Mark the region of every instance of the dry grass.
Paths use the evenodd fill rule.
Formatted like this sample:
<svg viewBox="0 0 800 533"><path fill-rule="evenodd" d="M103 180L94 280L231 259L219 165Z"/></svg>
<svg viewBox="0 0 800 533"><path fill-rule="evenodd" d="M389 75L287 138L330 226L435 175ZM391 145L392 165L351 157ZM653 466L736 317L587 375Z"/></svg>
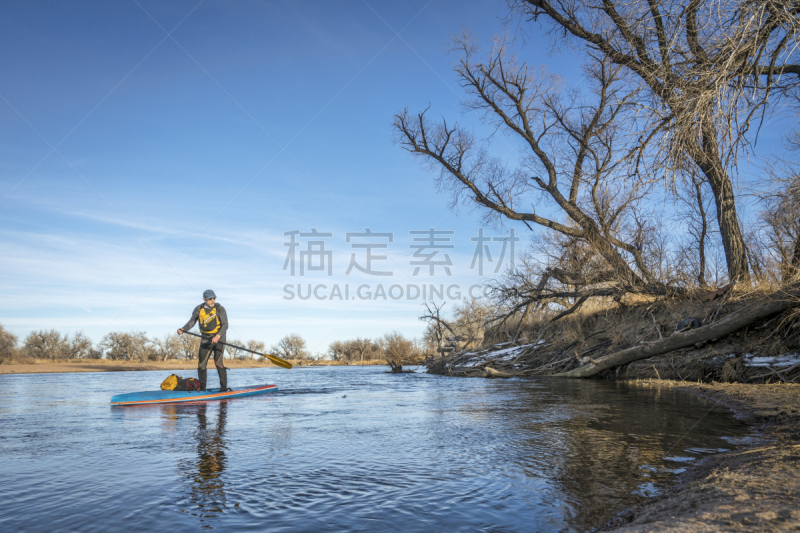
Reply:
<svg viewBox="0 0 800 533"><path fill-rule="evenodd" d="M31 364L35 362L35 360L26 356L22 355L18 350L14 350L13 352L0 354L0 369L2 365L23 364Z"/></svg>

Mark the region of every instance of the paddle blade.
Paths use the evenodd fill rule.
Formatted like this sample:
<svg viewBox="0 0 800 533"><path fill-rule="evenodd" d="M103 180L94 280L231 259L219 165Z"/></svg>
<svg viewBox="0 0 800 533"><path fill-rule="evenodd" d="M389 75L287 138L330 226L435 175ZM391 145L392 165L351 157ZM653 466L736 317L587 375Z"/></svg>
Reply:
<svg viewBox="0 0 800 533"><path fill-rule="evenodd" d="M270 360L270 361L278 366L288 369L292 369L292 364L287 361L275 356L267 354L260 354L264 357Z"/></svg>

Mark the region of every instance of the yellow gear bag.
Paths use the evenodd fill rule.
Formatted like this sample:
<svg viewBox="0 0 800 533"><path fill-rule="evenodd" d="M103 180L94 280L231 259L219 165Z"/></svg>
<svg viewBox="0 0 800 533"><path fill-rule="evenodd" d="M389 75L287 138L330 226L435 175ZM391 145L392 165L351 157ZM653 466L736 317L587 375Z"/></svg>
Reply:
<svg viewBox="0 0 800 533"><path fill-rule="evenodd" d="M221 328L221 324L217 314L216 306L207 311L205 307L201 307L199 314L199 327L202 333L208 335L216 334Z"/></svg>
<svg viewBox="0 0 800 533"><path fill-rule="evenodd" d="M178 386L179 380L183 381L178 375L172 374L162 382L161 387L162 390L175 390Z"/></svg>

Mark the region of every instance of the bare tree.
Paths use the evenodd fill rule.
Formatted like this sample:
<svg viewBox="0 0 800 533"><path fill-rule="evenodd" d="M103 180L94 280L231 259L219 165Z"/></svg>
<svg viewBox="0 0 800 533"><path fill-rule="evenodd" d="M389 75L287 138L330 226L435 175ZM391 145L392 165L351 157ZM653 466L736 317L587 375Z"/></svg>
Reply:
<svg viewBox="0 0 800 533"><path fill-rule="evenodd" d="M266 348L265 347L265 343L251 339L251 340L247 341L246 346L249 350L255 351L257 352L264 353ZM250 358L254 360L255 354L250 354Z"/></svg>
<svg viewBox="0 0 800 533"><path fill-rule="evenodd" d="M795 151L800 151L800 130L794 129L787 133L785 140L787 146L790 150ZM800 94L796 98L795 107L800 107Z"/></svg>
<svg viewBox="0 0 800 533"><path fill-rule="evenodd" d="M333 361L342 361L346 360L349 353L348 346L346 342L336 340L330 344L328 350L328 354Z"/></svg>
<svg viewBox="0 0 800 533"><path fill-rule="evenodd" d="M391 368L391 373L398 373L403 372L402 366L418 362L420 357L413 342L407 339L397 331L395 331L384 335L380 342L386 362Z"/></svg>
<svg viewBox="0 0 800 533"><path fill-rule="evenodd" d="M344 361L349 362L358 361L362 364L365 359L369 361L380 353L380 346L375 342L367 338L357 338L352 340L342 341L335 341L330 344L328 350L328 356L335 361Z"/></svg>
<svg viewBox="0 0 800 533"><path fill-rule="evenodd" d="M237 346L242 346L242 342L237 339L232 339L228 342L231 344L225 347L225 348L233 359L242 358L250 354Z"/></svg>
<svg viewBox="0 0 800 533"><path fill-rule="evenodd" d="M25 341L23 350L28 357L39 359L61 359L67 357L69 353L69 345L68 338L61 335L58 331L52 329L50 330L44 330L32 331L27 337Z"/></svg>
<svg viewBox="0 0 800 533"><path fill-rule="evenodd" d="M762 241L772 267L775 272L774 278L785 283L794 279L800 272L800 165L793 162L779 161L770 165L766 170L766 191L761 195L763 202L762 220L765 226L762 236Z"/></svg>
<svg viewBox="0 0 800 533"><path fill-rule="evenodd" d="M145 332L136 332L126 333L112 332L103 337L100 343L100 347L104 352L106 358L111 360L146 361L156 354L155 353Z"/></svg>
<svg viewBox="0 0 800 533"><path fill-rule="evenodd" d="M494 314L494 310L490 310L486 304L474 299L470 299L455 306L449 319L445 319L442 315L443 303L439 305L432 301L423 303L426 311L419 318L429 324L422 340L428 347L441 354L447 351L458 350L465 348L479 348L483 342L487 320Z"/></svg>
<svg viewBox="0 0 800 533"><path fill-rule="evenodd" d="M7 330L0 323L0 362L13 360L16 354L18 338Z"/></svg>
<svg viewBox="0 0 800 533"><path fill-rule="evenodd" d="M288 335L283 338L275 345L270 349L273 353L284 359L289 359L300 360L305 359L310 355L306 347L306 341L298 334L293 334Z"/></svg>
<svg viewBox="0 0 800 533"><path fill-rule="evenodd" d="M354 360L356 357L362 364L365 359L369 361L380 354L380 348L379 344L372 340L367 338L357 338L348 342L350 351Z"/></svg>
<svg viewBox="0 0 800 533"><path fill-rule="evenodd" d="M179 352L180 356L186 360L190 360L199 356L200 339L189 335L178 335Z"/></svg>
<svg viewBox="0 0 800 533"><path fill-rule="evenodd" d="M99 351L94 349L91 339L82 332L77 332L73 334L72 339L68 339L65 335L66 345L66 356L70 359L86 359L99 358Z"/></svg>
<svg viewBox="0 0 800 533"><path fill-rule="evenodd" d="M737 215L734 190L730 177L739 149L748 143L748 134L755 119L773 107L780 98L797 87L800 70L797 59L799 6L795 1L769 0L634 0L626 2L611 0L579 0L572 2L541 0L511 0L511 5L531 21L546 20L552 24L553 35L584 45L590 55L607 59L631 73L634 85L643 92L638 100L641 120L641 162L651 162L651 169L662 169L673 175L680 173L688 160L703 174L714 194L718 222L726 255L730 280L747 281L749 277L746 249ZM653 157L646 157L648 149Z"/></svg>
<svg viewBox="0 0 800 533"><path fill-rule="evenodd" d="M462 348L471 349L477 348L482 345L484 338L486 321L491 312L486 304L479 300L475 299L470 299L456 305L453 311L454 317L454 321L460 340Z"/></svg>
<svg viewBox="0 0 800 533"><path fill-rule="evenodd" d="M707 246L710 238L709 213L713 213L712 196L706 191L707 183L703 178L695 173L686 172L677 192L678 206L678 222L683 224L685 228L685 238L679 239L681 270L691 271L694 278L700 287L707 287Z"/></svg>
<svg viewBox="0 0 800 533"><path fill-rule="evenodd" d="M176 334L167 334L161 339L157 339L152 342L154 350L160 357L163 357L163 361L170 359L179 359L183 357L183 347L181 341L181 337ZM188 335L184 337L189 337Z"/></svg>
<svg viewBox="0 0 800 533"><path fill-rule="evenodd" d="M446 351L447 338L453 336L457 336L455 326L443 317L442 310L446 303L445 301L437 305L435 301L424 302L425 312L418 318L428 323L424 338L429 346L441 355Z"/></svg>
<svg viewBox="0 0 800 533"><path fill-rule="evenodd" d="M578 306L591 297L635 293L655 295L682 294L685 289L665 283L652 270L648 257L648 221L637 214L637 205L650 190L652 182L640 175L627 172L639 148L627 136L638 92L625 89L621 68L606 60L595 61L585 70L592 96L588 101L564 87L557 78L544 71L532 69L507 52L504 41L497 42L484 63L474 60L477 48L467 35L456 41L461 57L455 71L473 99L466 104L468 109L480 112L491 125L519 137L529 152L521 167L511 170L487 155L487 150L467 130L455 124L429 122L424 111L412 115L407 109L395 116L394 126L400 146L440 171L439 186L452 194L453 206L464 200L482 207L487 222L498 222L504 218L538 226L546 233L554 233L587 249L586 261L575 263L575 271L556 264L540 272L542 282L529 281L512 287L500 298L511 306L511 313L528 307L531 302L555 298L574 299ZM565 219L565 223L538 213L556 209ZM531 204L531 212L520 209Z"/></svg>

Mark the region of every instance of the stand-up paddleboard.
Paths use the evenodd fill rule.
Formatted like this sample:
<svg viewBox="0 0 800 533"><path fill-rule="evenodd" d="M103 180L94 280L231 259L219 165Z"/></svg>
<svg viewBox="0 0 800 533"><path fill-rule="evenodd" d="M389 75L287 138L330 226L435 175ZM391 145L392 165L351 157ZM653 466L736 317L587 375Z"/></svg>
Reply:
<svg viewBox="0 0 800 533"><path fill-rule="evenodd" d="M173 391L163 390L136 392L116 395L111 398L111 404L118 406L144 405L187 402L210 401L259 395L278 391L277 385L261 385L251 387L232 389L222 392L217 389L210 389L206 391Z"/></svg>

